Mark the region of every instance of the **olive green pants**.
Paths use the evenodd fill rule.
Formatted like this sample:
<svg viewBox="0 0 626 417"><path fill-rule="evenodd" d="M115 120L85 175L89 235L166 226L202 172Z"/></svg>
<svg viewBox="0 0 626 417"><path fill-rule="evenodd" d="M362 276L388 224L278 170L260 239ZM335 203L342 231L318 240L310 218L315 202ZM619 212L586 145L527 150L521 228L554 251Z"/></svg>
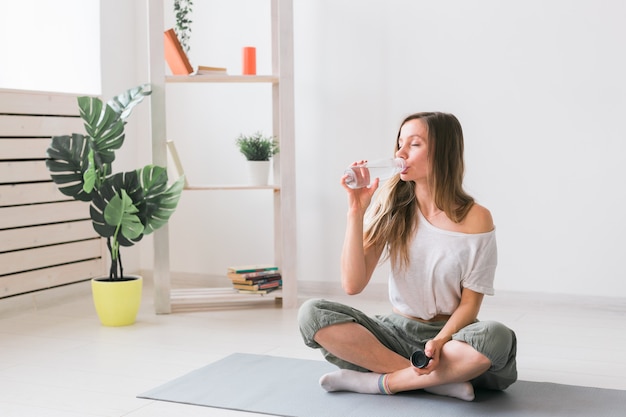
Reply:
<svg viewBox="0 0 626 417"><path fill-rule="evenodd" d="M423 349L427 341L433 339L439 332L446 322L423 323L397 314L371 317L358 310L343 304L321 299L313 299L305 302L299 310L298 317L301 334L307 346L321 349L325 359L341 368L362 371L368 370L336 357L321 347L314 339L315 334L322 328L332 325L350 322L358 323L367 329L384 345L391 350L407 358L417 349ZM477 321L465 327L453 335L451 339L467 343L491 361L491 367L487 372L471 381L474 387L503 390L517 380L516 357L516 335L512 330L500 323L492 321Z"/></svg>

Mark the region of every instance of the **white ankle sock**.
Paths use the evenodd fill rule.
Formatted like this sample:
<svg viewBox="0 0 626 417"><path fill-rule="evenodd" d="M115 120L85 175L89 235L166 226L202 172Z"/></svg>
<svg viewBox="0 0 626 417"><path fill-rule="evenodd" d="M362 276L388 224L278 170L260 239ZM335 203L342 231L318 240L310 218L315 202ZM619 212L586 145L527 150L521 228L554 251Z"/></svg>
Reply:
<svg viewBox="0 0 626 417"><path fill-rule="evenodd" d="M470 382L464 382L460 383L452 383L426 388L425 391L438 395L454 397L462 400L469 401L473 401L475 397L473 387Z"/></svg>
<svg viewBox="0 0 626 417"><path fill-rule="evenodd" d="M324 375L320 379L320 384L327 392L340 391L348 391L366 394L381 394L386 387L380 388L379 382L384 376L380 374L371 372L363 372L341 369Z"/></svg>

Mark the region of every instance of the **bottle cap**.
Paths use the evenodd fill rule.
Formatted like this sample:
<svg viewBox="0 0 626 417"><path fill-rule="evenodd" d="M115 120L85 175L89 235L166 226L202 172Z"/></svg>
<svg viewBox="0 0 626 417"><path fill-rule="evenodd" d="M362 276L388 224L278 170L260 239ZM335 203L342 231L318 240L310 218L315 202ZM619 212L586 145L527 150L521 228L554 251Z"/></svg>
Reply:
<svg viewBox="0 0 626 417"><path fill-rule="evenodd" d="M430 361L432 359L425 355L424 351L420 350L416 350L411 356L411 361L412 365L416 367L421 369L426 367Z"/></svg>

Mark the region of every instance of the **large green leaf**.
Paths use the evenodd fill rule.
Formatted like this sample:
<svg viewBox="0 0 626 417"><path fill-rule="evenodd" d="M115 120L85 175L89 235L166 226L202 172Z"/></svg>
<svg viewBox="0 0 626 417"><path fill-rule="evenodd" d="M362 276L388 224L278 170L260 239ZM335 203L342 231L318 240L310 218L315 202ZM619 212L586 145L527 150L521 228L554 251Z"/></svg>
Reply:
<svg viewBox="0 0 626 417"><path fill-rule="evenodd" d="M85 128L90 138L90 146L93 151L96 170L100 170L103 166L111 164L115 159L114 151L120 149L124 142L124 125L133 108L142 101L144 97L151 94L150 85L146 84L131 89L115 97L105 104L99 98L86 96L77 98L81 116L84 121Z"/></svg>
<svg viewBox="0 0 626 417"><path fill-rule="evenodd" d="M138 104L147 96L151 94L151 88L150 84L145 84L131 89L109 100L107 104L115 111L119 118L125 121L132 111L133 108Z"/></svg>
<svg viewBox="0 0 626 417"><path fill-rule="evenodd" d="M106 223L117 228L119 232L128 239L135 239L142 234L144 227L137 215L138 211L132 200L128 195L125 190L121 190L121 192L113 197L105 209L104 216Z"/></svg>
<svg viewBox="0 0 626 417"><path fill-rule="evenodd" d="M149 234L166 224L176 208L184 186L184 177L180 178L168 188L167 183L168 179L166 168L152 165L148 165L138 170L116 174L106 179L98 192L94 192L90 213L94 229L103 237L116 237L121 246L131 246L142 238L144 234ZM107 210L120 210L120 208L108 209L109 204L121 204L117 200L122 197L123 193L127 194L136 210L132 214L137 216L143 226L142 233L137 235L133 234L126 234L116 235L116 228L111 220L107 221ZM127 202L124 207L131 203Z"/></svg>
<svg viewBox="0 0 626 417"><path fill-rule="evenodd" d="M130 239L136 239L142 235L143 230L143 226L139 218L136 214L138 210L133 204L132 200L128 195L125 190L121 190L120 193L115 195L106 206L104 213L104 218L107 225L112 226L115 230L113 235L110 239L110 244L111 258L113 262L119 262L119 247L121 238Z"/></svg>
<svg viewBox="0 0 626 417"><path fill-rule="evenodd" d="M105 164L111 164L115 159L115 155L114 151L120 149L124 141L124 123L119 117L115 110L108 105L104 105L98 97L78 97L80 112L85 128L90 138L90 146L94 153L94 158L97 168Z"/></svg>
<svg viewBox="0 0 626 417"><path fill-rule="evenodd" d="M90 212L93 226L97 233L106 238L116 237L120 245L125 246L131 246L142 239L143 234L133 237L127 237L124 235L116 235L116 227L108 223L105 218L105 211L110 202L122 195L123 190L131 200L133 205L137 210L136 214L142 224L145 224L142 214L144 204L143 191L136 171L129 171L131 172L118 173L107 178L98 191L94 191Z"/></svg>
<svg viewBox="0 0 626 417"><path fill-rule="evenodd" d="M58 185L59 189L63 194L82 201L87 201L91 200L91 195L83 190L83 175L88 166L88 156L89 150L87 138L81 134L72 134L72 136L56 136L52 137L51 144L47 151L49 157L46 161L46 165L51 173L52 180Z"/></svg>
<svg viewBox="0 0 626 417"><path fill-rule="evenodd" d="M137 171L138 177L140 179L144 197L145 204L142 208L142 213L143 222L145 227L144 234L149 234L166 224L173 213L178 203L184 184L184 177L180 178L167 189L168 178L166 169L162 167L153 165L148 165Z"/></svg>
<svg viewBox="0 0 626 417"><path fill-rule="evenodd" d="M98 182L98 172L97 168L95 164L94 152L91 148L87 156L88 164L87 168L83 174L83 190L87 193L91 193Z"/></svg>

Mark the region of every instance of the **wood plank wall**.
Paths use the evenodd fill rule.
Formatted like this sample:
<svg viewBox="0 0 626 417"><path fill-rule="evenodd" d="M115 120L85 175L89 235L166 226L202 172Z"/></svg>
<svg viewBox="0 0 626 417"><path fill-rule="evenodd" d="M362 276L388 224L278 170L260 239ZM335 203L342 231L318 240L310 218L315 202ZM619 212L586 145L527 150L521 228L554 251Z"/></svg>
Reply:
<svg viewBox="0 0 626 417"><path fill-rule="evenodd" d="M85 132L79 115L75 95L0 89L0 298L26 293L89 279L105 273L103 258L106 249L102 241L93 229L89 218L88 203L76 201L60 193L51 179L45 164L46 152L51 136Z"/></svg>

